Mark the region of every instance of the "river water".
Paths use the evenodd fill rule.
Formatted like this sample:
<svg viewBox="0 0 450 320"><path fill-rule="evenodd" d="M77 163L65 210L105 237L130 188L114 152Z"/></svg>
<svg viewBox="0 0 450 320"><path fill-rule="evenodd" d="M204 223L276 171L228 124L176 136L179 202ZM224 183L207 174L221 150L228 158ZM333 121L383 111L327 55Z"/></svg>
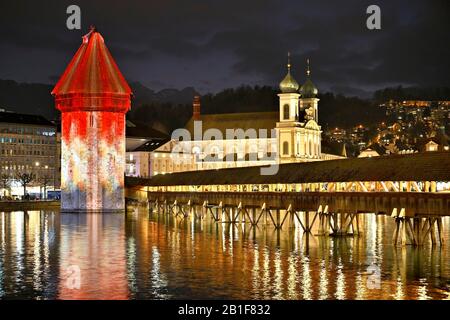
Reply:
<svg viewBox="0 0 450 320"><path fill-rule="evenodd" d="M393 219L387 216L365 215L361 220L362 236L337 238L305 235L298 229L284 227L282 231L276 231L270 226L255 227L217 223L208 218L201 220L176 218L171 216L151 214L141 207L125 214L64 214L48 211L0 212L0 298L41 299L446 299L450 298L450 245L433 247L392 246ZM450 243L450 219L444 218L445 242Z"/></svg>

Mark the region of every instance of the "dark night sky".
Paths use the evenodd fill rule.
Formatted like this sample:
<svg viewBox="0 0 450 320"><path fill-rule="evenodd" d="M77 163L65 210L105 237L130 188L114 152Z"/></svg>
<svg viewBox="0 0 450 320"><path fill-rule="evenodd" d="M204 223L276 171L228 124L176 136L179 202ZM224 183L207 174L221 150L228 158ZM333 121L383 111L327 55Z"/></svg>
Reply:
<svg viewBox="0 0 450 320"><path fill-rule="evenodd" d="M392 85L450 85L450 1L393 1L335 0L325 1L205 0L170 0L158 1L140 0L118 1L111 0L69 1L62 0L46 1L2 0L0 4L0 78L26 82L54 83L81 43L81 35L87 33L90 24L94 24L104 36L106 43L128 81L139 81L152 89L194 87L202 93L238 86L242 84L276 85L285 74L286 52L292 51L293 75L300 82L304 81L305 58L311 57L313 79L321 91L330 90L347 94L363 95L368 91ZM66 7L71 4L80 5L82 12L82 30L69 31L66 27ZM366 28L366 7L371 4L380 5L382 15L382 30L371 31Z"/></svg>

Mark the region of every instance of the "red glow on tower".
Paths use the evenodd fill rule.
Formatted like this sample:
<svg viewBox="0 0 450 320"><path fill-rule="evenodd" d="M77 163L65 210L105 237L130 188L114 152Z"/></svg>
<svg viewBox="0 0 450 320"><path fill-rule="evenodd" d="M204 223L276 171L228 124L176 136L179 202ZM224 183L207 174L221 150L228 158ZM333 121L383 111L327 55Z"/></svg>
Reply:
<svg viewBox="0 0 450 320"><path fill-rule="evenodd" d="M122 210L124 206L124 198L123 193L125 161L125 113L130 109L132 92L106 46L103 37L93 27L90 32L84 36L82 43L58 82L52 92L55 98L56 108L62 112L61 167L62 210L69 211L89 210L98 211L111 211Z"/></svg>
<svg viewBox="0 0 450 320"><path fill-rule="evenodd" d="M127 112L131 104L130 98L132 93L130 88L117 66L104 42L103 37L93 27L90 32L84 36L82 44L74 56L58 82L51 93L55 96L56 108L62 112L71 111L87 110L104 111Z"/></svg>

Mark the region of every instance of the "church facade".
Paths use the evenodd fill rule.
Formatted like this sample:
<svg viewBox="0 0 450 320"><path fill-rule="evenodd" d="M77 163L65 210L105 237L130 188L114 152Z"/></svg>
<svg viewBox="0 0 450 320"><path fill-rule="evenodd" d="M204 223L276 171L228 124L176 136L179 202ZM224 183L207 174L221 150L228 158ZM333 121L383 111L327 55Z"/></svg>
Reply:
<svg viewBox="0 0 450 320"><path fill-rule="evenodd" d="M291 66L288 60L288 69L287 74L280 84L281 93L278 94L279 100L279 120L276 125L278 144L278 157L280 163L310 161L321 160L321 128L318 124L318 103L319 99L317 97L318 91L310 79L309 60L307 63L307 80L300 88L296 80L292 76L290 70Z"/></svg>
<svg viewBox="0 0 450 320"><path fill-rule="evenodd" d="M344 158L341 156L322 153L321 146L321 128L318 122L318 91L311 79L311 72L307 60L306 80L301 87L291 74L291 65L288 59L287 73L279 85L280 90L278 112L261 112L218 114L201 114L200 97L196 96L193 103L193 115L184 128L173 131L171 140L151 152L148 172L140 176L150 176L175 172L251 166L265 166L286 163L317 161Z"/></svg>

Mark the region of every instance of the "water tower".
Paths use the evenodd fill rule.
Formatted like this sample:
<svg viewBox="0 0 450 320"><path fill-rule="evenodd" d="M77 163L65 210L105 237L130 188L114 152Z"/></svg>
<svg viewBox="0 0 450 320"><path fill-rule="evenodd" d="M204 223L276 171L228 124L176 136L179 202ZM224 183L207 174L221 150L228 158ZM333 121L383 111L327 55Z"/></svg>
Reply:
<svg viewBox="0 0 450 320"><path fill-rule="evenodd" d="M61 111L61 211L66 212L110 212L123 211L125 206L124 195L125 149L125 114L130 109L132 92L107 48L101 35L92 27L90 32L82 38L82 44L71 61L52 92L55 99L56 108Z"/></svg>

